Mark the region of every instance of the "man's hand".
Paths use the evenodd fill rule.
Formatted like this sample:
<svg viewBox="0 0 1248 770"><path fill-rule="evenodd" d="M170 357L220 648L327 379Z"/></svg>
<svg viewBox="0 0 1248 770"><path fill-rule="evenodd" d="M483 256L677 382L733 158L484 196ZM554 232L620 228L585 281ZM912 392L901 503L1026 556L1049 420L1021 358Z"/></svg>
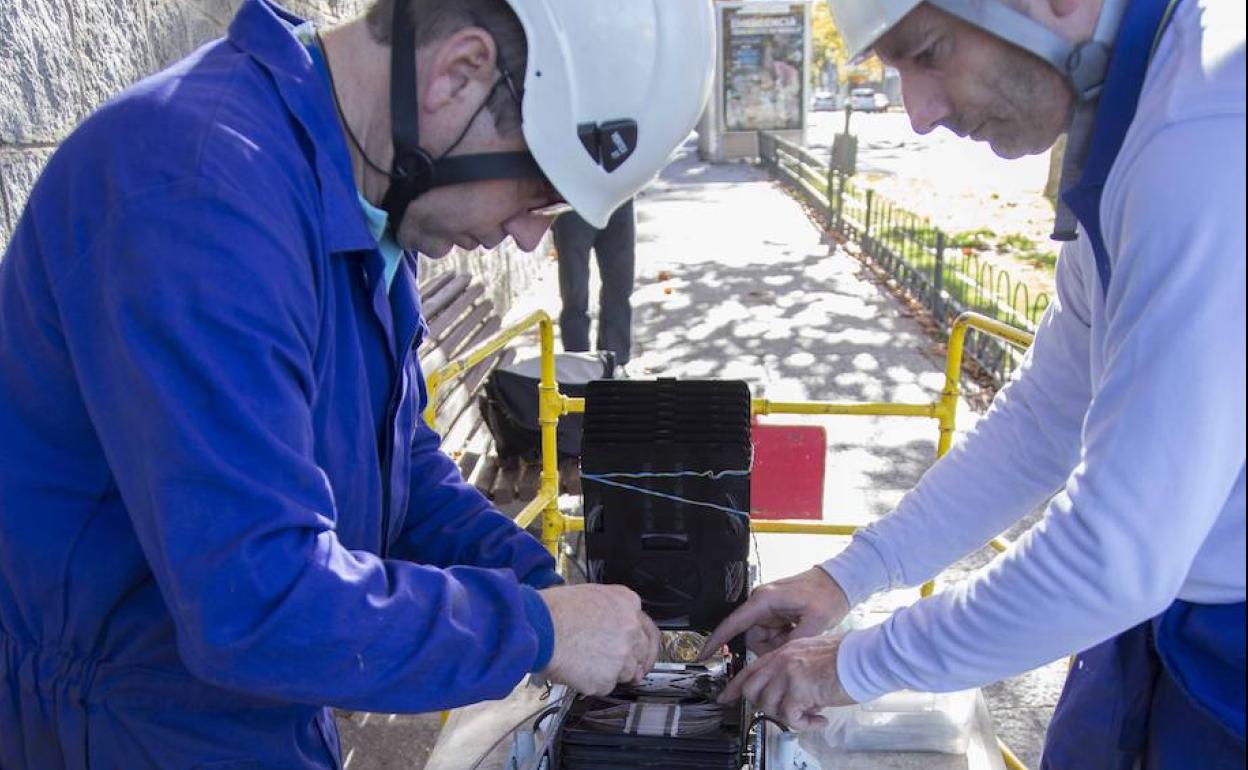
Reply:
<svg viewBox="0 0 1248 770"><path fill-rule="evenodd" d="M817 712L825 707L849 705L856 702L847 695L840 683L837 668L840 638L817 637L795 640L778 649L761 656L730 682L718 699L722 703L730 703L744 697L757 709L780 720L794 730L811 730L826 727L828 721Z"/></svg>
<svg viewBox="0 0 1248 770"><path fill-rule="evenodd" d="M624 586L584 584L551 588L539 592L551 613L555 634L555 645L551 662L542 674L549 680L565 684L577 692L588 695L606 695L620 682L641 680L654 665L659 651L660 633L651 619L642 612L639 597Z"/></svg>
<svg viewBox="0 0 1248 770"><path fill-rule="evenodd" d="M759 655L775 650L791 640L817 635L841 622L849 610L848 600L840 586L822 568L814 567L803 573L764 585L754 590L748 600L720 624L704 645L700 657L705 658L744 631L748 648Z"/></svg>

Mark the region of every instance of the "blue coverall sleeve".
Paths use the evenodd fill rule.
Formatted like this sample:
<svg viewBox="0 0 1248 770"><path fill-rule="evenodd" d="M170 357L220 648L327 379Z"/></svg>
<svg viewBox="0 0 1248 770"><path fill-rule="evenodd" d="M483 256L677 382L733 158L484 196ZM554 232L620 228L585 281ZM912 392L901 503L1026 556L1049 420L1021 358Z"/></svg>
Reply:
<svg viewBox="0 0 1248 770"><path fill-rule="evenodd" d="M155 579L176 625L179 653L191 673L217 685L275 699L369 710L423 712L503 696L538 662L543 642L528 612L539 598L507 569L468 567L438 568L346 549L334 534L337 514L329 480L314 460L313 404L321 277L309 258L306 217L219 182L199 178L176 182L134 197L115 212L78 264L59 277L55 291L64 316L63 331L89 413Z"/></svg>
<svg viewBox="0 0 1248 770"><path fill-rule="evenodd" d="M455 463L439 449L439 436L421 420L417 426L412 444L412 485L405 526L391 552L392 556L438 566L468 565L510 569L522 583L539 589L562 583L556 572L554 560L541 544L493 507L481 493L465 481Z"/></svg>

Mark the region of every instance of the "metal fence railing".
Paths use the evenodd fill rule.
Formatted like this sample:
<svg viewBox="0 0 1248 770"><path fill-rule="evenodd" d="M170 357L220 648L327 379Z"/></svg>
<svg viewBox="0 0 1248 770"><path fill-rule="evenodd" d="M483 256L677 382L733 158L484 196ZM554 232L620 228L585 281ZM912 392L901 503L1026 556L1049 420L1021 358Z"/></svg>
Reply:
<svg viewBox="0 0 1248 770"><path fill-rule="evenodd" d="M773 174L792 186L833 230L858 243L866 256L890 275L907 294L927 307L941 328L949 328L949 321L970 310L1032 333L1051 298L1044 292L1032 296L1028 286L1015 279L1010 273L981 259L972 249L962 249L950 236L927 220L904 209L831 167L806 149L766 131L760 135L760 158ZM999 383L1004 383L1022 358L1019 349L987 335L977 333L967 344L967 354Z"/></svg>

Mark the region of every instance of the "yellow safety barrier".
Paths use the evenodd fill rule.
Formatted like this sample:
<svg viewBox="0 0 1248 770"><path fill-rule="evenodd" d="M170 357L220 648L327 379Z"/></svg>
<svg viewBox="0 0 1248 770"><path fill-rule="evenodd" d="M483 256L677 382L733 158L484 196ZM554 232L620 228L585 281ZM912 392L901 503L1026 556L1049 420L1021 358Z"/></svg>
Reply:
<svg viewBox="0 0 1248 770"><path fill-rule="evenodd" d="M1003 759L1004 763L1009 770L1029 770L1026 766L1013 752L1005 742L998 738L998 747Z"/></svg>
<svg viewBox="0 0 1248 770"><path fill-rule="evenodd" d="M541 515L543 544L557 558L561 574L565 570L560 545L563 534L583 530L583 518L563 514L558 507L558 476L556 434L558 419L565 414L585 412L585 399L566 397L559 393L555 373L553 326L550 316L539 310L503 330L483 344L442 367L427 378L428 403L424 419L433 427L440 388L498 351L518 337L537 326L540 344L539 420L541 431L541 483L538 494L514 519L519 526L527 527ZM1034 335L978 313L963 312L951 326L946 362L944 387L936 402L920 404L896 403L776 402L755 398L750 406L754 415L787 414L919 417L937 420L939 432L936 457L944 456L951 446L955 428L961 369L967 332L972 329L1024 348L1032 343ZM859 527L851 524L784 520L752 521L751 531L761 533L851 536ZM1012 770L1027 770L1004 743L999 742L1004 762ZM1010 544L996 537L988 544L999 553L1006 550ZM931 581L921 587L921 595L928 596L935 590Z"/></svg>

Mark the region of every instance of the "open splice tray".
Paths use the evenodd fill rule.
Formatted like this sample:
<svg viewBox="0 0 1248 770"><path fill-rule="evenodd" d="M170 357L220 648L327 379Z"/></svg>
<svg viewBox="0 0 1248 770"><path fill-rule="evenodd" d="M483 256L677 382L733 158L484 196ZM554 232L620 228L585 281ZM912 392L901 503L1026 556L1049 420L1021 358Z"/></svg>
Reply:
<svg viewBox="0 0 1248 770"><path fill-rule="evenodd" d="M750 587L748 574L751 444L749 388L741 381L603 381L588 384L582 448L586 573L591 581L627 585L639 594L644 610L661 628L709 632L746 598ZM649 767L735 770L741 766L747 729L743 704L718 707L712 694L698 688L660 694L622 685L606 699L581 699L572 706L561 729L556 765L563 770L632 770ZM672 670L721 688L742 666L744 649L736 649L710 669L693 664ZM603 714L616 715L615 723L604 719Z"/></svg>

